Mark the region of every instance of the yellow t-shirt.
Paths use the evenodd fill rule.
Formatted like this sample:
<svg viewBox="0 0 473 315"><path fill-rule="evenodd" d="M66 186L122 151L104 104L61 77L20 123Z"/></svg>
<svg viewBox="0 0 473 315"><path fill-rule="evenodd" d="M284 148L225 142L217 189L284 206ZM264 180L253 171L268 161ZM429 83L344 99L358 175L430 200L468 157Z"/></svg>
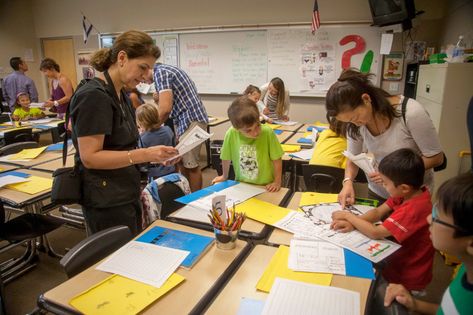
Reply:
<svg viewBox="0 0 473 315"><path fill-rule="evenodd" d="M317 141L314 152L309 164L316 165L320 165L344 168L346 167L346 157L341 153L347 149L347 141L345 138L338 136L333 130L327 129L320 133Z"/></svg>
<svg viewBox="0 0 473 315"><path fill-rule="evenodd" d="M42 114L43 113L41 109L37 108L30 108L28 112L21 107L14 109L13 115L18 117L23 120L24 118L28 116L31 118L35 117L33 116L38 116Z"/></svg>

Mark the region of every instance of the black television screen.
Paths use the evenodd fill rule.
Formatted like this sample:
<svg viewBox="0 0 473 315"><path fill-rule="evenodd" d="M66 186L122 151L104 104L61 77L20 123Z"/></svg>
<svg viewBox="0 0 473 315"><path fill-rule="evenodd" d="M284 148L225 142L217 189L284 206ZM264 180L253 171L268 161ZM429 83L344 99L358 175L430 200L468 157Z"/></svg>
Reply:
<svg viewBox="0 0 473 315"><path fill-rule="evenodd" d="M370 7L374 25L382 26L395 24L404 22L406 20L412 19L415 15L415 9L414 0L369 0Z"/></svg>

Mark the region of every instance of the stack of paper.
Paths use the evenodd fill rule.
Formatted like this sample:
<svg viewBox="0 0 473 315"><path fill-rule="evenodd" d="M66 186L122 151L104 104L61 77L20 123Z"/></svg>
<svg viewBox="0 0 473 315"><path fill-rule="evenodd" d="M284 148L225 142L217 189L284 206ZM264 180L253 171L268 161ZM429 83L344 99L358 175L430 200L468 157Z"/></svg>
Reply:
<svg viewBox="0 0 473 315"><path fill-rule="evenodd" d="M9 156L9 160L13 161L20 160L29 160L34 159L40 155L47 148L45 145L44 147L28 149L24 149L18 153Z"/></svg>
<svg viewBox="0 0 473 315"><path fill-rule="evenodd" d="M15 190L29 194L34 195L46 191L51 190L53 181L51 178L46 178L32 175L27 178L28 181L21 182L14 184L10 184L6 187L10 189Z"/></svg>
<svg viewBox="0 0 473 315"><path fill-rule="evenodd" d="M277 120L273 120L273 123L276 124L284 126L293 126L299 123L296 121L289 121Z"/></svg>
<svg viewBox="0 0 473 315"><path fill-rule="evenodd" d="M135 280L160 288L183 261L190 252L136 241L131 241L114 253L96 268L99 270L118 274L131 279Z"/></svg>
<svg viewBox="0 0 473 315"><path fill-rule="evenodd" d="M183 137L179 139L179 142L175 148L178 150L179 154L167 160L172 160L183 155L187 153L196 147L210 138L213 134L208 133L196 125L193 129Z"/></svg>
<svg viewBox="0 0 473 315"><path fill-rule="evenodd" d="M334 287L327 287L284 279L277 278L266 301L262 315L302 314L313 314L336 315L342 314L347 315L360 315L360 294L356 292Z"/></svg>

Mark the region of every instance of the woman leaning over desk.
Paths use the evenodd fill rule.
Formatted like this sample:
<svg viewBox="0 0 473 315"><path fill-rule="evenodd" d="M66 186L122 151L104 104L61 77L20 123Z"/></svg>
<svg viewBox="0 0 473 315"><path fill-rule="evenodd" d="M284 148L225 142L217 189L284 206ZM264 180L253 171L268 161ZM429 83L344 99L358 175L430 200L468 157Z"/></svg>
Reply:
<svg viewBox="0 0 473 315"><path fill-rule="evenodd" d="M348 144L347 150L356 156L365 148L374 155L375 160L378 164L386 155L400 148L411 148L422 157L426 170L423 183L428 186L430 191L433 192L433 168L443 163L443 155L436 131L428 114L422 105L413 99L408 100L405 113L405 123L402 115L402 103L405 97L401 95L391 95L382 89L373 85L370 80L371 75L361 73L355 70L350 69L344 71L338 80L330 88L326 97L327 116L335 118L339 121L346 123ZM358 167L347 159L343 188L339 194L339 201L343 207L347 204L354 203L355 195L353 185L353 180L357 175ZM370 174L366 174L368 179L369 197L382 201L389 196L384 187L378 171Z"/></svg>
<svg viewBox="0 0 473 315"><path fill-rule="evenodd" d="M138 133L133 111L125 92L125 88L135 88L137 84L149 78L155 62L160 55L160 51L148 34L137 31L128 31L117 37L111 49L101 49L94 54L90 64L104 75L104 79L91 80L77 90L71 101L72 139L77 150L76 159L80 164L80 170L83 187L83 198L82 202L85 219L91 234L116 225L127 225L134 234L139 233L141 222L141 206L139 201L140 189L140 174L137 164L147 162L161 163L176 155L177 151L174 147L159 146L137 149Z"/></svg>

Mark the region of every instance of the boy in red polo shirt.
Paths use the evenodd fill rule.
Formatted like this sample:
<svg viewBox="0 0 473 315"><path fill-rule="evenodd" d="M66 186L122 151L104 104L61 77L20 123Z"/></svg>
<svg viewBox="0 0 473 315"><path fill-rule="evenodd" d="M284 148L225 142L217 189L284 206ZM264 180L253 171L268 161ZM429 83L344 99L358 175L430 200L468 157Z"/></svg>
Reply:
<svg viewBox="0 0 473 315"><path fill-rule="evenodd" d="M383 277L390 283L400 283L410 291L421 291L428 285L432 278L432 271L434 251L429 235L429 225L425 218L431 213L432 206L430 193L426 187L422 187L425 169L421 157L410 149L400 149L388 155L382 160L379 166L379 171L384 186L391 196L385 203L361 216L357 216L347 211L338 211L333 213L333 219L332 228L345 232L355 228L372 239L379 239L392 236L403 247L387 258L386 266L382 272ZM379 225L373 224L384 219L383 223Z"/></svg>

